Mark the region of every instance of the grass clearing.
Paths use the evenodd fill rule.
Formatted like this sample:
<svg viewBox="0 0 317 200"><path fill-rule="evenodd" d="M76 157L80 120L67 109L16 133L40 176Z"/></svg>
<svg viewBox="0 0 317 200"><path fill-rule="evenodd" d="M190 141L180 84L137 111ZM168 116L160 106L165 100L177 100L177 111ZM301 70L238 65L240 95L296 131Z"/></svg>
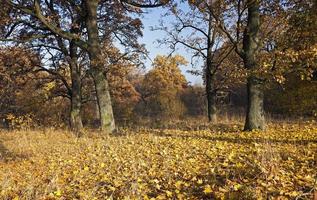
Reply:
<svg viewBox="0 0 317 200"><path fill-rule="evenodd" d="M313 124L304 125L271 125L266 132L241 132L239 125L228 131L210 130L144 129L134 131L122 128L120 136L98 136L98 133L87 133L81 138L77 139L68 132L51 130L0 132L0 199L152 199L261 199L311 199L317 188L317 126Z"/></svg>

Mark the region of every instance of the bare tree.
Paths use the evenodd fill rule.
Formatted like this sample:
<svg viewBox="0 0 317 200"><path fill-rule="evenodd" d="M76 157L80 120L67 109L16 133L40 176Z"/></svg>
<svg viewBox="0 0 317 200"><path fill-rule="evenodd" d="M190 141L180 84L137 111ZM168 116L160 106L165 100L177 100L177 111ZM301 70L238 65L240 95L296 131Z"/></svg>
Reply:
<svg viewBox="0 0 317 200"><path fill-rule="evenodd" d="M167 44L174 52L180 44L192 52L192 65L196 64L197 58L202 60L204 64L201 71L190 71L195 74L200 75L204 78L206 96L207 100L207 114L209 121L214 122L216 121L217 111L216 105L217 95L218 92L226 87L229 79L228 70L223 70L222 66L224 62L234 49L232 45L226 41L227 39L222 33L217 25L217 21L214 17L209 9L201 9L196 5L189 5L189 10L185 12L175 4L170 8L172 16L176 18L176 21L172 23L171 27L164 25L165 23L162 21L159 27L154 28L154 30L161 30L167 33L167 38L158 41L160 43ZM219 6L216 12L223 12L223 8Z"/></svg>

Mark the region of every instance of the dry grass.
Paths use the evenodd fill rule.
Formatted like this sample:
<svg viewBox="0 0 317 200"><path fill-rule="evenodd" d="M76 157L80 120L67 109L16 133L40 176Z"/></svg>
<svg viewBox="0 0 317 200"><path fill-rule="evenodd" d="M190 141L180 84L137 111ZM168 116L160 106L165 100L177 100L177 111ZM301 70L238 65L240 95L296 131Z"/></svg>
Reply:
<svg viewBox="0 0 317 200"><path fill-rule="evenodd" d="M317 126L313 124L299 125L275 125L265 132L254 132L244 133L240 131L241 126L235 125L228 129L224 129L220 126L213 130L208 129L204 130L146 129L136 131L121 130L121 136L100 136L96 133L87 133L81 138L77 139L67 132L50 130L42 131L24 131L0 132L0 199L133 199L218 199L222 198L231 199L309 199L317 188L316 182L317 176Z"/></svg>

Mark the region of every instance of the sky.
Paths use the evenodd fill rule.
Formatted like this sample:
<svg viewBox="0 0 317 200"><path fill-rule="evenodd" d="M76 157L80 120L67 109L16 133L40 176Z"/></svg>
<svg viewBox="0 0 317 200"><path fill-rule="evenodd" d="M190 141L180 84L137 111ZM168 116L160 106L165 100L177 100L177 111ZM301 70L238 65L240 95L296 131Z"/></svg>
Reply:
<svg viewBox="0 0 317 200"><path fill-rule="evenodd" d="M145 11L142 18L143 26L144 24L143 37L139 41L144 44L145 44L148 51L150 59L147 59L145 63L147 70L151 69L151 62L158 54L162 55L166 55L170 54L171 50L165 45L159 45L156 40L167 36L163 31L151 31L150 28L151 26L154 27L159 25L159 20L164 13L167 12L167 8L155 8L153 9L149 9ZM185 76L187 80L191 85L198 84L202 84L202 80L201 77L195 76L185 71L193 69L191 63L186 66L181 66L180 68L182 72ZM185 57L189 63L190 63L191 55L185 49L180 46L173 55L175 54L179 54ZM167 19L166 23L173 19Z"/></svg>

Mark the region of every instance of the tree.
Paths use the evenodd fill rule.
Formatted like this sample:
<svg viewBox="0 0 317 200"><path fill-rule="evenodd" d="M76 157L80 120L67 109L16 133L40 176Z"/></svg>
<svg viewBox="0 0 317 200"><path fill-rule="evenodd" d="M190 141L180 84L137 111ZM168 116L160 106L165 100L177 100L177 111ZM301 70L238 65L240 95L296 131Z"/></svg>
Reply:
<svg viewBox="0 0 317 200"><path fill-rule="evenodd" d="M125 6L130 5L137 7L152 7L161 6L162 2L153 2L149 1L141 2L128 1L118 2L98 1L100 0L75 2L73 1L62 1L58 2L48 1L26 1L20 2L4 0L5 5L12 9L16 13L23 16L17 19L23 19L23 23L32 26L26 19L34 20L52 34L72 42L75 45L88 53L90 61L90 71L94 79L99 110L101 129L108 132L112 132L115 127L108 83L105 75L104 66L105 62L101 50L101 43L105 40L109 40L116 38L121 41L123 36L125 45L134 47L131 42L135 43L137 36L140 35L140 23L134 23L131 17L124 15L126 11ZM81 34L77 34L70 31L76 24L70 23L70 19L75 18L80 16L80 22L83 22L84 26ZM54 18L58 18L58 21L64 22L62 26L56 25ZM127 36L128 35L124 34L129 31L134 33ZM99 8L103 12L97 12ZM52 8L58 12L53 12ZM17 21L18 25L21 22ZM123 26L116 26L119 24ZM53 13L53 17L50 16Z"/></svg>
<svg viewBox="0 0 317 200"><path fill-rule="evenodd" d="M251 74L248 76L247 85L248 102L246 120L244 130L265 129L265 120L263 104L264 102L263 82L264 80L259 76L253 73L260 67L258 61L256 57L260 48L259 43L260 17L260 4L258 0L252 1L250 0L247 2L248 6L248 16L247 25L244 32L243 41L243 52L242 56L244 63L245 68L251 71Z"/></svg>
<svg viewBox="0 0 317 200"><path fill-rule="evenodd" d="M317 82L312 77L312 80L302 79L299 73L291 73L285 76L285 80L282 85L280 84L274 84L270 89L266 97L266 101L267 109L273 114L277 114L278 116L291 118L302 117L317 117Z"/></svg>
<svg viewBox="0 0 317 200"><path fill-rule="evenodd" d="M60 84L51 74L42 71L38 71L40 63L40 56L34 51L29 50L28 47L5 47L0 49L0 108L0 119L6 121L8 126L11 128L23 128L34 127L44 125L63 127L65 121L69 118L64 111L67 110L67 103L60 98L56 98L56 96L60 91L59 87L57 91L55 88L56 84Z"/></svg>
<svg viewBox="0 0 317 200"><path fill-rule="evenodd" d="M317 7L317 3L314 1L296 1L291 0L287 1L287 8L286 12L288 17L284 21L283 30L280 31L279 37L275 37L273 41L275 54L273 58L274 64L269 64L271 68L274 68L278 72L276 78L280 85L272 84L272 88L267 98L269 102L271 112L281 114L288 114L293 116L314 116L316 112L316 103L315 99L317 62L317 25L316 20L317 20L315 12Z"/></svg>
<svg viewBox="0 0 317 200"><path fill-rule="evenodd" d="M178 55L171 57L164 56L158 55L154 60L153 65L153 69L146 73L140 87L137 87L139 93L144 104L145 109L144 111L147 115L154 116L159 116L165 118L177 117L181 116L185 112L183 103L180 98L181 93L187 84L185 77L181 73L179 66L188 64L187 62L182 56Z"/></svg>
<svg viewBox="0 0 317 200"><path fill-rule="evenodd" d="M314 75L317 70L317 17L315 12L317 8L317 4L316 1L308 0L310 1L303 1L299 2L290 0L290 9L288 10L289 16L287 23L286 30L283 35L279 41L279 45L278 52L280 56L279 63L284 66L286 72L295 72L304 79L308 80L312 80Z"/></svg>
<svg viewBox="0 0 317 200"><path fill-rule="evenodd" d="M85 8L87 12L87 16L85 20L86 26L87 26L88 38L87 50L89 55L91 72L93 77L96 91L97 100L101 126L101 130L104 130L108 132L112 132L115 128L115 126L111 101L108 82L104 75L104 71L102 55L100 44L99 35L99 31L97 21L97 14L98 0L90 1L88 0L84 2L85 4Z"/></svg>
<svg viewBox="0 0 317 200"><path fill-rule="evenodd" d="M201 71L204 72L195 71L191 71L195 74L201 75L204 79L207 102L207 114L209 121L215 122L217 113L216 103L217 93L221 90L225 89L229 80L223 71L222 64L234 48L226 40L222 33L216 25L216 21L209 9L200 7L200 2L190 1L187 13L181 10L176 3L171 8L171 13L176 19L171 28L164 25L163 20L161 23L161 27L155 28L166 32L169 37L158 42L167 44L175 51L178 45L181 45L193 52L192 61L196 58L202 58L204 65ZM223 12L223 7L217 5L217 12Z"/></svg>
<svg viewBox="0 0 317 200"><path fill-rule="evenodd" d="M22 48L16 48L13 47L9 48L1 48L0 51L0 111L1 109L0 118L5 119L7 114L18 112L19 108L16 103L17 97L16 99L17 94L22 87L26 84L28 80L28 76L30 76L34 69L34 66L38 64L39 60L38 60L36 55L31 52L26 50Z"/></svg>
<svg viewBox="0 0 317 200"><path fill-rule="evenodd" d="M113 100L113 107L116 121L126 124L128 121L132 121L134 116L134 109L136 105L140 99L140 94L136 90L134 86L134 82L138 81L138 76L139 70L143 65L141 58L142 58L143 52L134 52L129 54L125 54L121 53L119 49L113 46L105 45L103 51L108 53L104 53L109 56L109 65L107 71L107 78L109 79L110 91L111 96Z"/></svg>
<svg viewBox="0 0 317 200"><path fill-rule="evenodd" d="M81 78L82 70L79 61L78 61L80 53L75 43L60 36L54 34L46 27L33 18L26 20L21 20L22 15L15 13L11 19L13 22L11 26L10 25L6 27L5 35L3 36L4 40L16 43L22 43L42 55L43 62L36 67L38 67L37 71L44 71L50 74L52 78L56 79L56 81L61 81L61 89L55 93L55 97L60 96L69 98L71 103L70 116L70 125L72 130L79 133L83 126L80 114L81 106ZM47 11L52 16L50 20L58 27L62 27L63 21L58 17L58 13L53 3L46 1ZM75 15L69 20L72 25L69 32L73 34L78 34L82 31L83 27L80 21L81 19L79 15ZM64 73L62 73L69 70L70 75Z"/></svg>
<svg viewBox="0 0 317 200"><path fill-rule="evenodd" d="M267 42L268 36L275 33L276 26L271 24L273 17L278 17L279 12L270 12L270 10L278 10L282 8L280 1L267 1L253 0L241 1L243 0L234 1L228 0L230 1L221 1L220 5L226 7L226 12L222 13L217 13L217 6L215 10L215 5L211 3L201 3L200 6L207 7L212 15L216 20L217 25L219 28L226 36L230 42L234 47L236 53L240 56L244 63L244 67L247 71L247 93L248 99L245 124L244 128L245 130L264 129L266 125L265 120L263 103L264 97L263 89L265 81L262 74L266 69L264 68L259 56L261 51ZM271 16L271 17L267 27L260 26L264 24L262 19L267 16Z"/></svg>
<svg viewBox="0 0 317 200"><path fill-rule="evenodd" d="M206 114L205 103L206 105L205 91L205 87L198 85L194 85L186 88L185 89L182 93L181 95L181 99L184 103L186 110L186 115L192 117L197 117L202 116Z"/></svg>

